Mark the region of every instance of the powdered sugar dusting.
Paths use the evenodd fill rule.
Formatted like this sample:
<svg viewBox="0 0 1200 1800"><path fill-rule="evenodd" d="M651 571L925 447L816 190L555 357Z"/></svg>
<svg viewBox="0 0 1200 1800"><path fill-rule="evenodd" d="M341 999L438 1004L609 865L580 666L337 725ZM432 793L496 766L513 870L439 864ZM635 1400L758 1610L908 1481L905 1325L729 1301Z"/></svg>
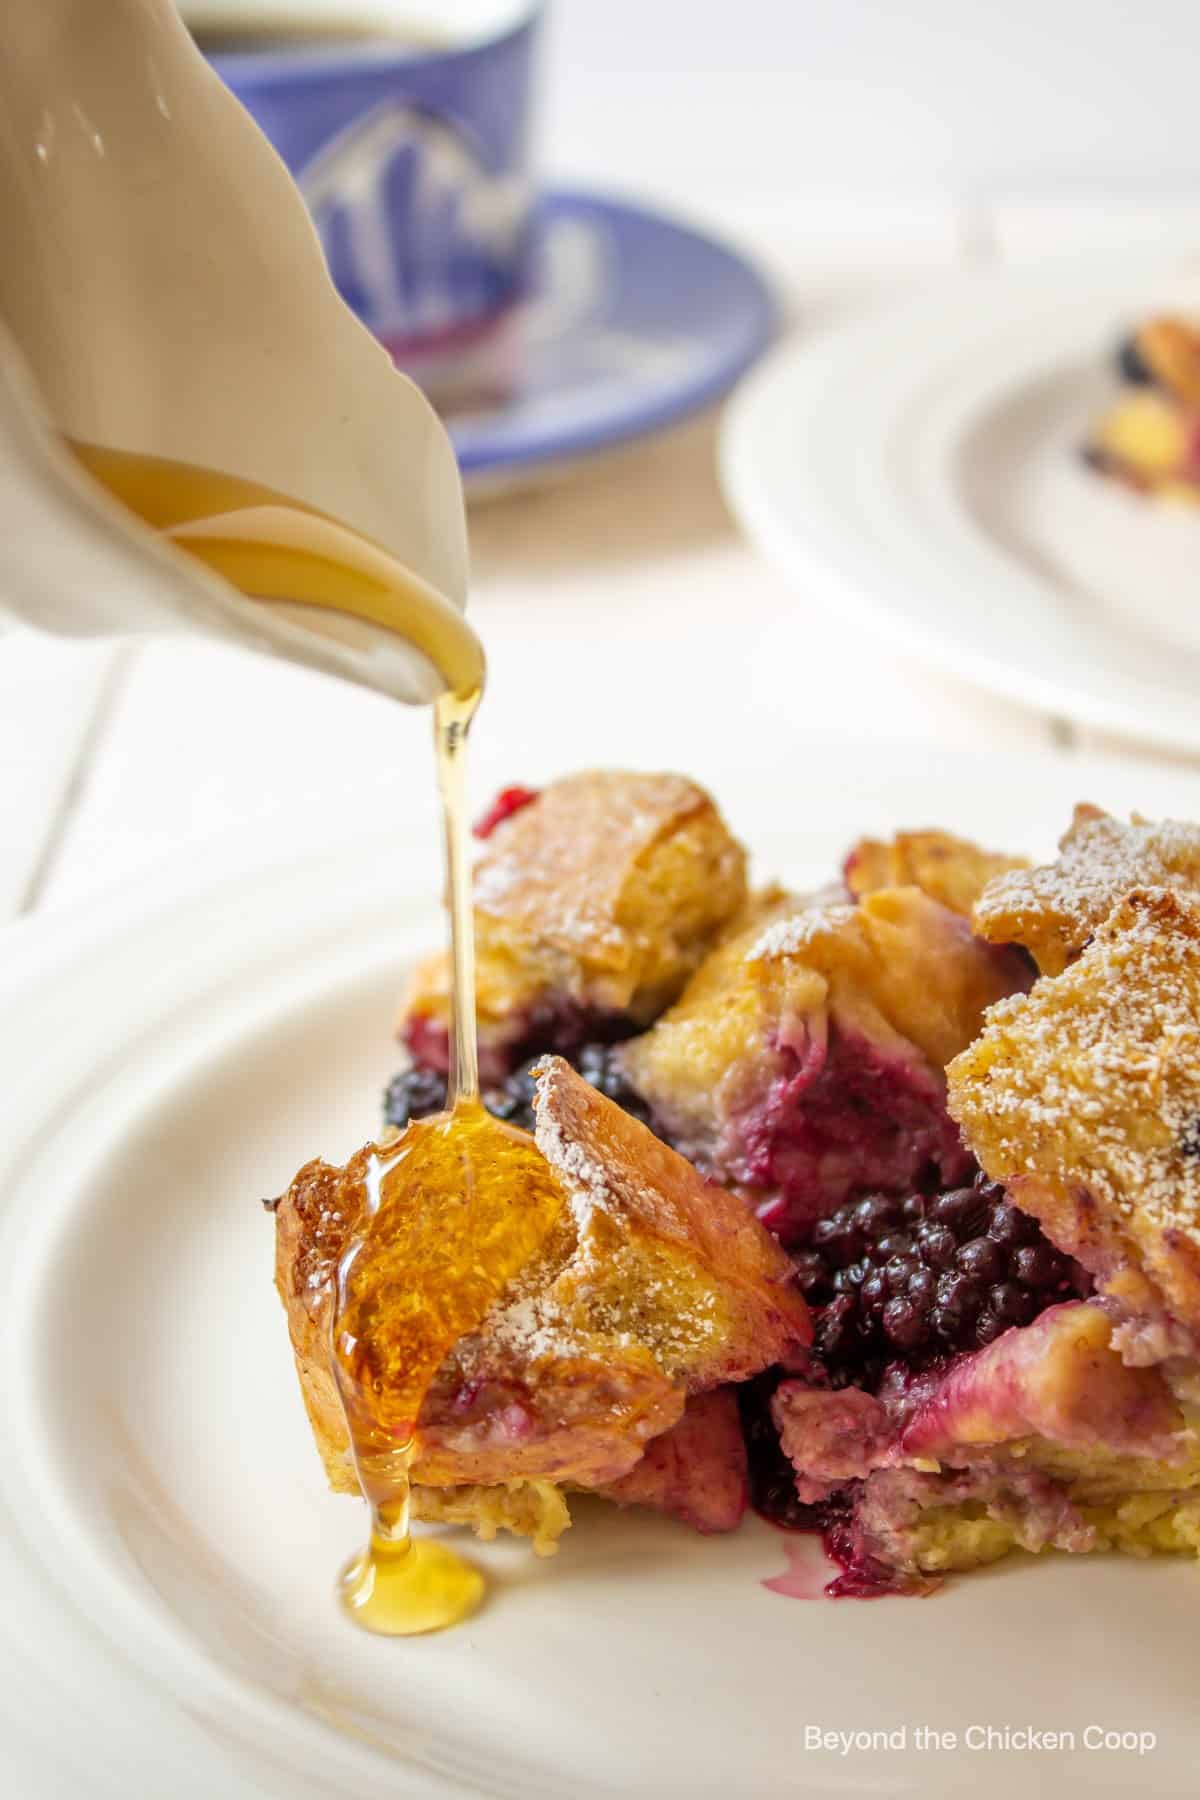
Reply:
<svg viewBox="0 0 1200 1800"><path fill-rule="evenodd" d="M748 960L767 960L777 957L800 955L819 936L826 936L852 919L855 912L854 904L840 901L838 903L813 905L798 913L774 921L765 928L748 953Z"/></svg>
<svg viewBox="0 0 1200 1800"><path fill-rule="evenodd" d="M982 1038L950 1066L950 1106L990 1173L1000 1179L1036 1172L1079 1187L1105 1212L1115 1212L1143 1243L1149 1226L1154 1234L1184 1233L1200 1244L1200 905L1164 888L1136 891L1126 897L1070 969L991 1009Z"/></svg>
<svg viewBox="0 0 1200 1800"><path fill-rule="evenodd" d="M743 1362L756 1369L778 1354L777 1344L803 1334L808 1319L784 1299L787 1262L750 1225L742 1202L704 1183L689 1165L596 1093L562 1060L549 1059L536 1072L535 1142L567 1192L578 1232L578 1247L554 1294L575 1328L646 1349L671 1381L731 1379Z"/></svg>
<svg viewBox="0 0 1200 1800"><path fill-rule="evenodd" d="M564 1357L582 1351L582 1340L570 1330L560 1311L546 1295L534 1294L495 1309L486 1322L487 1338L492 1345L508 1349L530 1359Z"/></svg>
<svg viewBox="0 0 1200 1800"><path fill-rule="evenodd" d="M1200 826L1172 820L1153 822L1134 815L1128 825L1091 807L1081 805L1060 844L1060 857L1052 864L1030 871L1020 870L1001 875L988 884L975 908L974 929L992 942L1019 942L1032 952L1045 972L1058 974L1125 894L1138 887L1162 887L1200 891Z"/></svg>
<svg viewBox="0 0 1200 1800"><path fill-rule="evenodd" d="M583 1233L595 1208L611 1205L612 1198L608 1178L601 1163L578 1142L567 1137L560 1122L545 1105L537 1103L535 1117L535 1141L540 1152L552 1169L562 1177L578 1232ZM539 1079L539 1102L542 1089Z"/></svg>

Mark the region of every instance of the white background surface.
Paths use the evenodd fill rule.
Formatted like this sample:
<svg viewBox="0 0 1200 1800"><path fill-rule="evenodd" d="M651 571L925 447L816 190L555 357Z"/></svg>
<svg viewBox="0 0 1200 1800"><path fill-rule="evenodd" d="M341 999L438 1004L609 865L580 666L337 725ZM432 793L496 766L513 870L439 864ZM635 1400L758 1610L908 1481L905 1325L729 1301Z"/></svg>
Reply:
<svg viewBox="0 0 1200 1800"><path fill-rule="evenodd" d="M741 0L558 0L544 70L543 166L549 174L649 195L737 238L775 274L794 330L808 332L962 263L1062 258L1101 246L1135 254L1200 248L1200 129L1194 121L1200 11L1179 1L1037 0ZM712 474L713 421L705 420L581 471L569 484L492 503L474 515L474 617L488 645L494 680L477 736L476 791L593 760L673 764L705 773L748 746L779 745L781 782L804 782L785 752L797 729L934 740L951 756L956 746L1122 748L980 695L866 641L819 588L797 597L738 540ZM235 837L307 844L350 815L378 821L433 864L425 719L393 716L374 698L204 646L75 650L47 640L0 639L0 918L81 899L168 858L182 881L223 862Z"/></svg>
<svg viewBox="0 0 1200 1800"><path fill-rule="evenodd" d="M588 174L653 179L654 166L757 186L773 177L782 185L886 190L907 183L941 185L950 193L1014 192L1031 184L1107 190L1160 182L1185 198L1200 166L1200 139L1195 126L1195 80L1200 18L1185 0L884 0L661 0L560 0L554 15L546 143L560 164ZM662 107L667 84L686 85L688 105Z"/></svg>

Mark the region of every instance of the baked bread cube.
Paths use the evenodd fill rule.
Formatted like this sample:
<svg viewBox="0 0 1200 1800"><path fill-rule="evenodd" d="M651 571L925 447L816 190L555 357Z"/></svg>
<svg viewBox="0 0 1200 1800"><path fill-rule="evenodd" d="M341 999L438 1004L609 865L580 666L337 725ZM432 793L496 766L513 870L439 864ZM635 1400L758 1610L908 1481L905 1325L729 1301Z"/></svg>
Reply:
<svg viewBox="0 0 1200 1800"><path fill-rule="evenodd" d="M537 1073L536 1142L558 1196L538 1243L480 1320L443 1358L419 1408L413 1476L418 1514L524 1531L545 1549L568 1521L563 1488L614 1489L616 1498L674 1500L689 1516L728 1517L729 1418L716 1403L685 1421L686 1404L771 1365L811 1335L805 1301L790 1283L790 1260L738 1199L711 1186L688 1163L588 1084L561 1059L549 1058ZM356 1492L347 1428L330 1356L338 1263L363 1224L368 1164L377 1147L369 1146L342 1168L314 1162L303 1168L276 1208L277 1277L309 1419L332 1487ZM633 1473L652 1442L678 1426L693 1447L707 1445L727 1494L706 1504L687 1492L664 1451L639 1480ZM454 1279L453 1260L438 1284Z"/></svg>
<svg viewBox="0 0 1200 1800"><path fill-rule="evenodd" d="M968 1178L974 1165L945 1106L944 1066L978 1034L988 1005L1029 985L1030 971L1022 954L979 942L964 919L914 886L872 891L859 902L785 900L710 955L677 1002L649 1031L620 1048L621 1067L667 1138L716 1180L742 1191L785 1242L803 1242L812 1224L856 1193L903 1192L926 1181L947 1186Z"/></svg>
<svg viewBox="0 0 1200 1800"><path fill-rule="evenodd" d="M987 1174L1004 1184L1013 1202L1039 1220L1047 1236L1091 1272L1101 1292L1126 1325L1120 1341L1126 1354L1144 1362L1200 1348L1200 900L1173 888L1136 889L1121 899L1067 969L993 1008L980 1036L949 1068L949 1107ZM1057 940L1062 945L1079 938L1083 915L1076 909Z"/></svg>
<svg viewBox="0 0 1200 1800"><path fill-rule="evenodd" d="M1123 896L1138 887L1164 887L1200 893L1200 826L1172 820L1154 822L1135 814L1128 825L1091 805L1080 804L1060 843L1057 861L1045 866L1011 871L990 882L974 906L974 931L990 942L1019 944L1031 953L1042 973L1057 976L1083 949Z"/></svg>
<svg viewBox="0 0 1200 1800"><path fill-rule="evenodd" d="M710 796L694 782L673 774L592 771L557 780L495 826L475 867L474 886L480 1067L484 1082L497 1083L528 1057L548 1051L566 1053L591 1040L625 1036L649 1023L669 1004L746 901L745 852L728 830ZM400 1033L417 1066L444 1072L448 1064L450 985L448 958L441 952L420 965L404 1002Z"/></svg>
<svg viewBox="0 0 1200 1800"><path fill-rule="evenodd" d="M1027 859L986 851L971 842L937 829L898 832L889 840L862 838L853 846L844 863L844 876L850 892L856 899L882 888L914 886L968 920L985 886L1001 874L1030 867Z"/></svg>

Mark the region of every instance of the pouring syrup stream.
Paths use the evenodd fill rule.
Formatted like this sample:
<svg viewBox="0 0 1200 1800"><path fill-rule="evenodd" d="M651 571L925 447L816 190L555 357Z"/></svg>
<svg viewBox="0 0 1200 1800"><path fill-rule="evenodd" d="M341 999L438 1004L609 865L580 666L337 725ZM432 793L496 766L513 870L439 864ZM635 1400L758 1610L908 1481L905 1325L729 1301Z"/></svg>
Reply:
<svg viewBox="0 0 1200 1800"><path fill-rule="evenodd" d="M341 1606L358 1625L382 1635L417 1635L453 1624L475 1609L484 1595L483 1575L439 1540L410 1534L410 1478L421 1401L446 1352L461 1334L477 1325L506 1278L518 1267L555 1196L530 1139L489 1119L479 1099L475 1009L474 932L465 811L465 755L468 732L483 691L486 665L478 639L456 609L378 546L329 517L254 483L187 464L84 444L70 444L79 461L120 501L248 598L313 609L315 624L328 612L381 628L419 649L445 685L434 705L435 751L442 812L453 979L449 1111L410 1127L402 1140L368 1158L360 1225L339 1269L330 1356L359 1481L370 1510L370 1540L339 1577ZM394 1317L381 1320L380 1292L397 1270L403 1278ZM527 1202L515 1231L507 1230L504 1201L518 1190ZM447 1281L446 1243L459 1245L458 1281Z"/></svg>
<svg viewBox="0 0 1200 1800"><path fill-rule="evenodd" d="M389 1434L377 1421L363 1420L360 1391L352 1373L356 1341L346 1325L355 1308L348 1276L366 1249L369 1238L361 1233L339 1272L339 1303L333 1319L333 1365L350 1431L359 1482L370 1509L370 1536L364 1551L345 1566L339 1581L339 1597L346 1612L366 1629L385 1635L413 1635L447 1627L474 1611L484 1595L482 1573L436 1539L412 1537L410 1469L414 1458L416 1417L420 1397L415 1379L411 1416ZM474 932L465 815L465 753L468 732L481 696L481 687L441 694L434 706L435 755L442 810L443 844L450 918L453 1005L447 1116L408 1129L426 1143L434 1133L448 1139L458 1125L467 1126L483 1112L479 1099L474 966ZM385 1163L373 1158L367 1183L367 1211L373 1218L382 1202L384 1179L401 1169L404 1151ZM390 1205L404 1204L402 1192L388 1194Z"/></svg>

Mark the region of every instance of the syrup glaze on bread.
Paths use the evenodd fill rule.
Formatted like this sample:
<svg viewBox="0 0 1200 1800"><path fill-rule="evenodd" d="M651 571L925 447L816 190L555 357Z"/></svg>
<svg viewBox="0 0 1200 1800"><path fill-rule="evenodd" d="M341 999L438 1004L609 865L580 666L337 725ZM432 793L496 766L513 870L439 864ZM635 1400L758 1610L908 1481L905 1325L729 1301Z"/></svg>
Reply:
<svg viewBox="0 0 1200 1800"><path fill-rule="evenodd" d="M457 1341L433 1380L420 1415L413 1478L417 1490L461 1490L459 1518L472 1508L548 1542L547 1506L566 1524L566 1511L538 1485L606 1490L647 1501L656 1494L701 1518L714 1510L677 1478L620 1488L654 1438L682 1426L688 1401L744 1379L784 1357L811 1336L806 1304L790 1282L788 1258L739 1201L706 1184L689 1163L583 1081L561 1059L548 1059L537 1078L536 1140L561 1201L538 1248L508 1285L477 1331ZM328 1348L336 1266L364 1205L366 1151L340 1169L317 1163L303 1169L277 1207L277 1286L285 1306L302 1389L331 1485L356 1491L344 1419L330 1370ZM686 1427L695 1447L719 1437L725 1481L731 1465L727 1407L694 1411ZM452 1517L446 1498L418 1510Z"/></svg>

